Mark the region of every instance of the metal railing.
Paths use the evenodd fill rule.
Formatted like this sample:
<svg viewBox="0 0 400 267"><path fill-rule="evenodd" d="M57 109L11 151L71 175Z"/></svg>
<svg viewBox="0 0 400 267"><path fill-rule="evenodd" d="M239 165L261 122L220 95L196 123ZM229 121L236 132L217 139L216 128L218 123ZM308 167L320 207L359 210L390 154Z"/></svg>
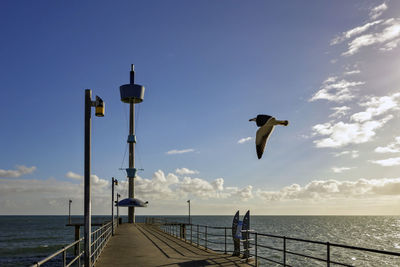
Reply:
<svg viewBox="0 0 400 267"><path fill-rule="evenodd" d="M44 265L50 261L55 259L57 256L62 255L61 266L65 267L72 266L75 262L76 266L82 266L81 262L84 254L83 245L80 244L84 242L84 237L81 237L80 239L73 242L40 261L30 266L33 267L38 267ZM93 267L101 253L107 243L112 235L112 221L106 223L91 233L91 252L92 250L91 259L92 265ZM68 252L74 254L72 259L68 263L67 260ZM114 221L114 225L117 223ZM74 249L74 252L70 251Z"/></svg>
<svg viewBox="0 0 400 267"><path fill-rule="evenodd" d="M91 249L92 253L91 256L91 260L92 266L94 266L98 258L112 235L112 224L113 222L110 221L103 226L92 232L91 237L92 238L91 243ZM115 224L115 220L114 219L114 224Z"/></svg>
<svg viewBox="0 0 400 267"><path fill-rule="evenodd" d="M153 220L146 220L146 223L158 224L161 230L171 235L184 240L200 248L207 250L211 250L226 253L233 252L233 242L228 242L229 238L228 234L231 230L231 227L224 227L212 226L196 224L191 224L176 222L171 222L165 219L151 218Z"/></svg>
<svg viewBox="0 0 400 267"><path fill-rule="evenodd" d="M332 257L340 258L339 253L335 253L333 249L344 249L347 251L356 251L358 256L362 256L360 252L366 252L383 256L392 256L394 260L398 261L397 264L400 263L400 253L398 252L374 249L352 246L347 245L296 238L260 233L250 230L241 232L248 232L250 238L248 241L250 245L249 257L255 257L255 264L258 265L260 259L270 263L285 266L292 266L293 260L289 261L289 257L306 259L314 265L327 266L355 266L351 263L345 262L342 260L333 260ZM310 249L310 244L320 247ZM275 246L267 245L268 240L270 244L275 242ZM266 258L265 254L269 254L271 256ZM308 254L303 251L308 249ZM302 251L294 251L296 248ZM368 263L364 263L363 266L368 265ZM280 246L276 245L280 242ZM302 250L298 248L302 246ZM259 255L261 251L263 255ZM267 253L270 252L275 252L277 253Z"/></svg>
<svg viewBox="0 0 400 267"><path fill-rule="evenodd" d="M41 266L53 259L59 255L62 254L62 266L68 267L77 262L78 266L81 266L80 261L81 257L84 253L84 251L80 251L80 243L83 242L84 238L83 237L78 240L77 240L66 246L54 253L42 260L32 265L31 267L37 266ZM76 246L78 246L78 255L74 255L76 256L68 263L67 262L67 250L70 249Z"/></svg>
<svg viewBox="0 0 400 267"><path fill-rule="evenodd" d="M240 255L255 266L265 265L286 266L297 266L301 264L309 266L351 266L360 265L364 266L382 264L377 262L375 258L365 253L387 257L386 260L390 261L389 265L393 266L400 266L400 253L391 251L365 248L334 243L309 240L298 238L261 233L251 230L243 230L242 235L245 239L241 239L241 243L246 243L247 250L241 249ZM209 249L227 254L233 252L232 228L174 222L167 219L153 218L148 218L145 223L157 224L161 230L171 235L181 239L205 250ZM357 257L359 262L354 261ZM353 262L348 262L349 258ZM349 256L346 254L353 253Z"/></svg>

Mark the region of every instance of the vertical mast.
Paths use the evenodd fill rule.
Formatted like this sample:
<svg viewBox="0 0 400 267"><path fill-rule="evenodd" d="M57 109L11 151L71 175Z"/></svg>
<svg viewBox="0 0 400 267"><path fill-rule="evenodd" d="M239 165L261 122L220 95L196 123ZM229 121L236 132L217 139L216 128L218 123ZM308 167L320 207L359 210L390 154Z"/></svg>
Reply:
<svg viewBox="0 0 400 267"><path fill-rule="evenodd" d="M134 115L135 109L133 100L132 102L131 100L129 104L130 106L130 110L129 129L129 133L130 137L135 135L134 123L135 113ZM134 148L135 142L129 142L129 167L130 169L134 169ZM129 207L128 210L128 219L129 223L135 223L135 208L133 207ZM134 179L133 177L129 177L129 198L134 198ZM135 72L134 71L134 66L132 63L131 67L130 76L130 85L134 85Z"/></svg>
<svg viewBox="0 0 400 267"><path fill-rule="evenodd" d="M120 88L121 102L129 104L130 108L129 125L129 133L127 141L129 145L129 168L126 169L129 184L128 185L128 196L130 200L134 199L134 179L136 176L137 169L135 168L134 157L135 157L134 150L136 141L135 132L135 110L134 105L142 102L143 100L145 88L139 84L135 84L135 75L134 66L132 63L130 73L130 83L128 84L121 85ZM133 205L128 207L128 223L135 223L135 209Z"/></svg>

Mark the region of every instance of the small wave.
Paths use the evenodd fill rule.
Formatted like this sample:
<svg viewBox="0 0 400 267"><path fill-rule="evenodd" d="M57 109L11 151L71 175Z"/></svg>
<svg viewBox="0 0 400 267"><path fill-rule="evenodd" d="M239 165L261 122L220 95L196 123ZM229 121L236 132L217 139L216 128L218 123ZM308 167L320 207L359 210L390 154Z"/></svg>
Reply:
<svg viewBox="0 0 400 267"><path fill-rule="evenodd" d="M13 256L26 255L30 256L35 255L42 255L46 256L51 253L53 253L62 248L65 245L61 245L59 244L57 245L42 245L34 247L14 248L1 248L0 251L0 255L5 256Z"/></svg>

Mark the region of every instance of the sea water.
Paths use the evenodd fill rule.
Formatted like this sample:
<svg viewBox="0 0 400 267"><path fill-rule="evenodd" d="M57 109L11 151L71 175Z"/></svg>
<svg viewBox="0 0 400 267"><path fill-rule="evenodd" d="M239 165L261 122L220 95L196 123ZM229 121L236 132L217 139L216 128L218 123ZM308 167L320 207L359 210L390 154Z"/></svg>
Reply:
<svg viewBox="0 0 400 267"><path fill-rule="evenodd" d="M251 216L251 229L261 233L311 240L391 251L400 252L400 216ZM53 253L64 246L74 241L74 227L67 226L68 216L0 216L0 266L28 266ZM339 261L356 266L400 266L400 258L372 253L341 249L331 247L331 260ZM320 245L312 245L299 242L287 241L286 246L287 250L322 258L326 258L326 246ZM233 216L192 216L192 223L211 226L228 226L232 225ZM208 248L224 250L224 244L216 240L224 241L223 232L209 228L208 233ZM293 266L326 266L326 263L286 254L287 263ZM259 246L257 250L259 256L282 262L283 258L282 252L268 249ZM258 236L258 244L261 245L282 248L284 240ZM188 222L187 216L167 216L170 221ZM197 237L195 228L192 229L192 235L190 235L190 228L187 228L186 238L195 241ZM92 222L99 222L110 220L110 216L94 216ZM233 250L229 243L232 233L228 231L227 236L228 245L227 250ZM267 266L276 266L270 262L260 259L261 264ZM83 218L73 217L73 222L83 222ZM144 216L137 216L137 222L144 222ZM49 266L58 266L60 262L55 262ZM83 235L83 227L81 227L81 235ZM200 232L204 232L204 229L200 228ZM255 249L253 244L252 253ZM205 236L200 234L200 238Z"/></svg>

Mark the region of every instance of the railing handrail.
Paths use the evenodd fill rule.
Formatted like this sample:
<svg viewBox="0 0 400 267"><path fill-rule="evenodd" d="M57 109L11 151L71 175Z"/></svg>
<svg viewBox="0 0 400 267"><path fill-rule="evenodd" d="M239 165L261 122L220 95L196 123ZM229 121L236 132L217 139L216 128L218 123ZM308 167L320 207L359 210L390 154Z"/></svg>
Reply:
<svg viewBox="0 0 400 267"><path fill-rule="evenodd" d="M110 230L106 228L111 228L111 223L112 225L113 221L110 221L105 223L100 227L91 233L91 238L95 238L95 235L100 231L106 230L92 243L92 246L97 246L91 256L94 256L95 252L97 252L100 246L101 246L108 240L111 235L108 232L108 239L107 236L107 231ZM40 266L54 258L62 253L66 253L67 250L78 244L83 241L84 241L84 237L81 237L81 238L65 246L61 249L48 256L40 261L35 263L36 264L31 265L31 267L36 267ZM84 254L84 250L83 252L78 251L78 255L74 258L72 259L70 263L66 264L65 265L65 266L69 266L73 263ZM104 241L97 245L97 241L103 237L105 236L106 237L105 241ZM94 263L97 260L95 259Z"/></svg>
<svg viewBox="0 0 400 267"><path fill-rule="evenodd" d="M331 259L331 254L330 250L332 247L341 248L359 251L363 251L382 255L386 255L400 257L400 252L361 247L342 244L334 243L291 237L282 236L273 234L262 233L252 230L242 230L242 233L248 233L249 235L241 241L248 244L255 245L255 247L251 247L251 249L255 249L255 254L248 253L248 255L256 257L255 261L258 262L257 258L259 258L273 262L285 266L289 266L286 261L286 254L290 254L324 262L328 264L334 264L344 266L352 266L348 264L336 261ZM224 244L224 243L219 243L214 240L208 240L206 235L218 238L225 238L225 252L226 254L226 235L227 237L226 229L232 229L232 227L216 226L212 226L199 224L174 222L168 219L154 218L153 221L159 223L169 226L180 226L184 225L191 226L190 233L195 232L197 236L197 246L201 245L199 241L205 241L205 247L207 250L207 243L218 244ZM293 241L302 242L326 246L326 258L315 257L312 254L308 255L294 251L288 250L286 247L286 241ZM283 262L280 262L263 257L257 254L257 246L283 252ZM283 248L271 247L258 242L257 241L257 237L269 237L281 239L283 240ZM225 235L212 233L209 233L208 229L225 229ZM170 230L169 233L178 236L178 230ZM250 245L245 250L248 252L250 251ZM250 235L254 235L254 239L250 238ZM197 230L193 230L192 227L197 228ZM186 241L186 232L184 238ZM199 237L200 233L203 238ZM223 250L215 250L219 252ZM168 233L168 227L166 232ZM192 237L189 239L192 241ZM202 231L201 226L204 230Z"/></svg>
<svg viewBox="0 0 400 267"><path fill-rule="evenodd" d="M33 266L39 266L45 263L55 257L62 253L76 244L82 241L83 241L84 237L81 237L80 239L73 242L59 250L45 258L38 262L32 265Z"/></svg>
<svg viewBox="0 0 400 267"><path fill-rule="evenodd" d="M369 252L376 253L384 254L394 256L400 256L400 253L398 252L383 250L374 249L362 247L352 246L343 244L331 243L329 241L329 245L332 247L346 248L349 249L365 251ZM285 237L287 241L288 240L297 241L301 242L325 245L327 244L327 242L311 240L289 237ZM273 235L269 234L260 233L252 230L242 230L242 232L250 232L248 233L253 234L257 233L260 236L265 236L277 238L284 238L284 236Z"/></svg>

